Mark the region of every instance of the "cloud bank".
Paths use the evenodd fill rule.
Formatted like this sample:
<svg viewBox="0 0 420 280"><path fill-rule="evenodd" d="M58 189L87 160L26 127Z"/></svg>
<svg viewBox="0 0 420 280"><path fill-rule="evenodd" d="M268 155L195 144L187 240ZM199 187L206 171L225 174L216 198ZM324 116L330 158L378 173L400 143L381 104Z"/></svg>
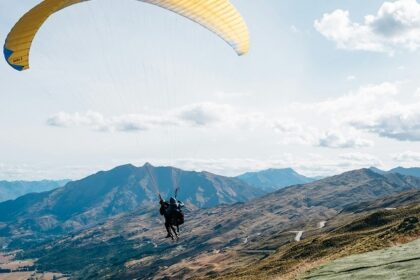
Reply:
<svg viewBox="0 0 420 280"><path fill-rule="evenodd" d="M392 54L399 48L415 51L420 47L420 4L415 0L399 0L392 2L384 2L375 15L366 15L362 23L353 22L350 18L350 12L338 9L330 13L324 14L321 19L316 20L314 23L314 28L326 38L334 42L338 48L349 50L359 50L377 52L384 52Z"/></svg>

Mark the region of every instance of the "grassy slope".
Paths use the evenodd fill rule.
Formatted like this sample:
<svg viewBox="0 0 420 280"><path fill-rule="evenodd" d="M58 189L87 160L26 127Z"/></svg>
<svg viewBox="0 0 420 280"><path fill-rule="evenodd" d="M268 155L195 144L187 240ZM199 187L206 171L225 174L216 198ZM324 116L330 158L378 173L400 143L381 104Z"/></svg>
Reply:
<svg viewBox="0 0 420 280"><path fill-rule="evenodd" d="M352 278L355 279L387 279L391 278L398 279L416 279L420 273L420 238L418 240L402 245L375 251L363 254L359 254L339 259L312 271L303 277L303 279L324 280L343 280Z"/></svg>
<svg viewBox="0 0 420 280"><path fill-rule="evenodd" d="M389 211L384 210L368 214L358 214L354 220L352 220L352 215L348 214L339 215L335 219L331 221L330 231L320 235L315 235L304 240L298 243L291 243L282 247L275 253L251 266L242 267L228 274L221 275L216 279L267 279L271 278L276 279L292 279L310 269L318 266L323 263L346 256L368 252L415 240L420 237L420 205L414 205L410 207Z"/></svg>

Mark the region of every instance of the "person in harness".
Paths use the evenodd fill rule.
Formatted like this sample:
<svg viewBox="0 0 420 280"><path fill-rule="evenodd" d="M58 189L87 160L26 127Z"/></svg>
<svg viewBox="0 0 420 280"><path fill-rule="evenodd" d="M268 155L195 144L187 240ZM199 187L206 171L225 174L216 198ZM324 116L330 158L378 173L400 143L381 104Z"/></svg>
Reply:
<svg viewBox="0 0 420 280"><path fill-rule="evenodd" d="M179 230L179 226L184 223L184 215L181 208L185 206L181 201L177 201L175 198L171 197L169 200L169 202L165 201L160 197L160 214L164 216L165 220L165 226L167 233L166 238L170 238L174 239L174 235L178 238Z"/></svg>

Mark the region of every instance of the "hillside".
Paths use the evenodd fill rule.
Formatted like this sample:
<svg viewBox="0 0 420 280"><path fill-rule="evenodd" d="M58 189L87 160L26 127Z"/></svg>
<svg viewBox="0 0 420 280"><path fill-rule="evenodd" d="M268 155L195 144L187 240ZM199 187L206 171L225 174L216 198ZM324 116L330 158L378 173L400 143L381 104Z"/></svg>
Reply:
<svg viewBox="0 0 420 280"><path fill-rule="evenodd" d="M56 181L48 180L44 180L40 181L0 181L0 202L11 200L29 193L36 193L48 191L64 186L70 180L60 180Z"/></svg>
<svg viewBox="0 0 420 280"><path fill-rule="evenodd" d="M261 171L255 172L248 172L236 177L255 187L257 187L265 191L269 192L277 190L281 188L293 185L309 183L310 182L315 181L315 179L309 178L299 174L291 168L284 169L269 169Z"/></svg>
<svg viewBox="0 0 420 280"><path fill-rule="evenodd" d="M420 187L420 179L398 175L382 176L368 170L364 169L346 173L304 185L288 187L249 202L231 205L221 205L214 208L186 212L186 224L182 227L181 238L177 243L168 242L164 237L164 230L161 218L156 211L148 213L135 212L108 221L100 225L27 251L24 257L39 258L37 264L40 269L50 271L71 272L76 279L91 279L95 277L126 279L164 279L169 276L181 279L193 275L197 277L230 273L254 263L255 264L264 257L293 244L296 237L296 231L304 231L303 240L326 231L340 230L344 223L350 223L366 214L343 213L346 205L382 198L406 191L413 191ZM389 221L392 225L410 213L417 213L418 208L404 213ZM327 221L327 227L319 230L319 224L323 221Z"/></svg>
<svg viewBox="0 0 420 280"><path fill-rule="evenodd" d="M242 266L231 271L220 275L216 279L242 280L260 278L265 279L280 276L272 279L293 279L303 277L307 271L321 266L321 270L317 270L305 279L312 279L311 275L316 277L324 275L322 265L336 259L390 247L415 240L420 237L420 211L419 200L417 203L403 207L399 210L383 210L352 215L338 215L329 221L329 226L320 230L313 229L307 232L307 236L303 241L286 244L267 257L256 262L250 267ZM352 263L347 263L342 269L351 271ZM407 248L412 249L413 244L407 244ZM350 279L348 278L330 278L334 279ZM328 274L334 274L332 270ZM316 279L325 279L321 277ZM358 257L350 257L354 259Z"/></svg>
<svg viewBox="0 0 420 280"><path fill-rule="evenodd" d="M372 279L373 277L387 279L391 274L400 279L416 279L420 273L420 239L415 241L402 245L375 251L363 254L359 254L339 259L330 263L326 264L304 276L302 279L325 280L343 280L352 278L355 279Z"/></svg>
<svg viewBox="0 0 420 280"><path fill-rule="evenodd" d="M174 193L175 188L180 187L179 198L192 209L199 207L206 208L222 204L230 204L238 202L244 202L261 195L262 191L256 189L237 179L220 176L206 172L191 172L169 167L155 167L147 164L141 167L130 165L119 166L109 171L102 171L78 181L70 182L64 187L52 191L35 194L29 194L12 201L0 203L0 237L17 239L22 236L29 240L64 233L90 226L110 217L129 212L139 207L143 211L158 205L158 191L164 197L168 197Z"/></svg>

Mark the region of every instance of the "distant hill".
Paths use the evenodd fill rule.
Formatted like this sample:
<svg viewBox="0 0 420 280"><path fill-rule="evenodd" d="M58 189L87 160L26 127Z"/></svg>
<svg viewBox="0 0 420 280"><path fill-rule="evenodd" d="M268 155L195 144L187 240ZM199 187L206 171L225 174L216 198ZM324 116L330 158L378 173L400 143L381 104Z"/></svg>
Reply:
<svg viewBox="0 0 420 280"><path fill-rule="evenodd" d="M269 192L273 191L289 186L299 184L303 184L315 181L315 179L306 177L297 173L297 172L290 168L283 169L269 169L261 171L255 172L248 172L243 174L236 177L240 179L253 186Z"/></svg>
<svg viewBox="0 0 420 280"><path fill-rule="evenodd" d="M409 168L399 167L394 168L388 171L382 170L375 167L370 167L369 169L379 174L394 173L411 176L418 177L420 178L420 168L416 167Z"/></svg>
<svg viewBox="0 0 420 280"><path fill-rule="evenodd" d="M411 203L417 200L408 199L420 186L420 179L413 177L396 174L380 175L367 169L360 169L306 184L287 187L248 202L229 205L220 205L214 208L196 210L186 214L186 221L181 230L181 238L177 243L173 243L164 238L165 234L162 223L162 218L155 213L133 212L129 215L122 215L98 225L28 251L26 257L39 259L37 264L41 270L72 272L76 279L86 279L106 277L116 279L164 279L171 278L184 279L192 277L214 277L224 272L238 271L238 276L258 278L253 272L275 274L291 268L300 266L300 259L326 256L331 252L340 253L345 245L351 243L356 245L372 234L368 230L376 222L375 215L366 218L360 203L367 202L403 193L401 197L393 197L390 201L365 203L376 207L399 207L400 203ZM417 213L417 208L403 213L389 211L384 216L385 226L397 226L406 215ZM309 238L317 236L322 231L318 226L321 221L327 221L326 232L333 231L330 235L316 239L305 241ZM304 231L302 246L294 241L297 229ZM381 228L374 240L381 246L386 246L380 237L388 228ZM348 212L342 213L347 206L356 204L360 215ZM271 253L275 258L263 258ZM230 279L223 275L219 279Z"/></svg>
<svg viewBox="0 0 420 280"><path fill-rule="evenodd" d="M44 237L46 233L59 234L92 225L100 221L122 213L130 212L139 207L146 209L150 207L158 208L158 193L167 198L173 194L176 187L180 188L178 199L183 200L190 208L199 207L204 208L211 207L221 204L230 204L238 202L244 202L263 194L263 192L250 186L238 179L220 176L206 172L192 172L170 167L154 167L149 164L139 167L128 165L120 166L108 171L102 171L78 181L69 182L64 187L47 192L34 194L29 194L12 201L0 202L0 237L12 236L17 237L21 232L28 236L39 233Z"/></svg>
<svg viewBox="0 0 420 280"><path fill-rule="evenodd" d="M0 181L0 202L15 199L20 196L30 193L36 193L48 191L58 188L63 186L71 180L59 180L55 181L49 180L43 180L41 181Z"/></svg>
<svg viewBox="0 0 420 280"><path fill-rule="evenodd" d="M374 172L378 174L381 174L382 175L387 173L387 171L374 167L370 167L369 169Z"/></svg>
<svg viewBox="0 0 420 280"><path fill-rule="evenodd" d="M420 168L415 167L411 168L408 168L399 167L392 169L388 172L403 174L403 175L407 175L411 176L420 177Z"/></svg>

